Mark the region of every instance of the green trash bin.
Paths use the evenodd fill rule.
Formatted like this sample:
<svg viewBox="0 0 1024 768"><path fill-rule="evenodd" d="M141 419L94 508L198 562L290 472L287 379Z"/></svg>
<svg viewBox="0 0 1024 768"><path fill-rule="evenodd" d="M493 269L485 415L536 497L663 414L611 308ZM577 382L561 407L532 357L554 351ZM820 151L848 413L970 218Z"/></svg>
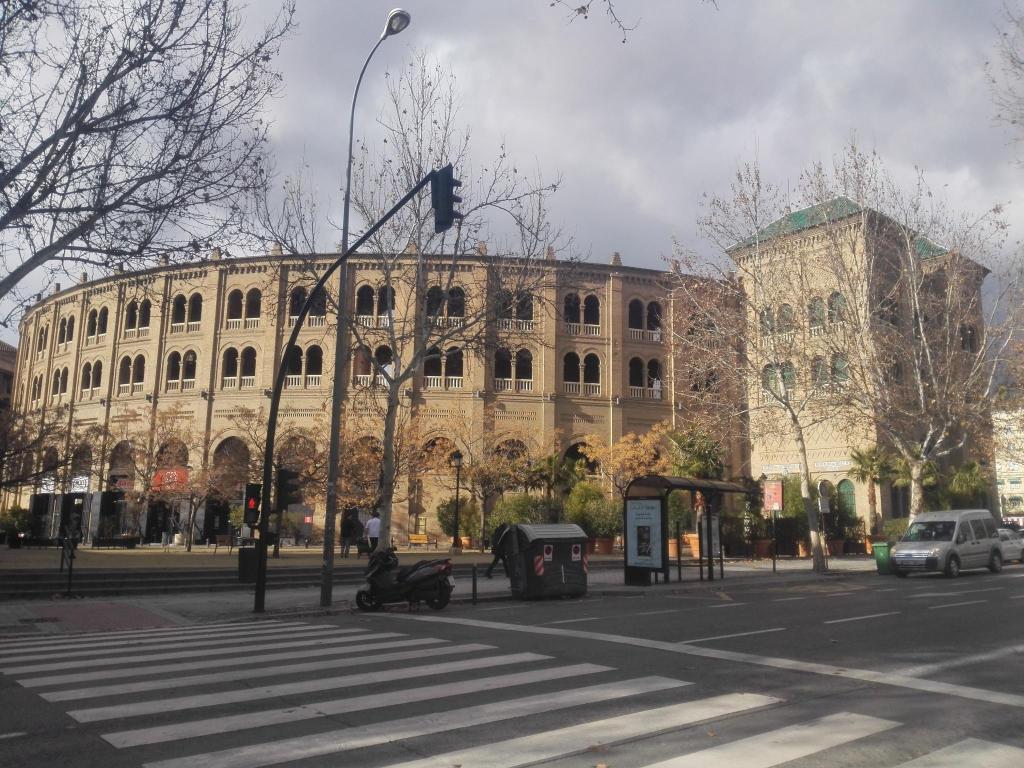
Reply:
<svg viewBox="0 0 1024 768"><path fill-rule="evenodd" d="M890 548L891 546L889 542L873 542L872 546L878 574L883 575L890 575L893 573L890 559Z"/></svg>

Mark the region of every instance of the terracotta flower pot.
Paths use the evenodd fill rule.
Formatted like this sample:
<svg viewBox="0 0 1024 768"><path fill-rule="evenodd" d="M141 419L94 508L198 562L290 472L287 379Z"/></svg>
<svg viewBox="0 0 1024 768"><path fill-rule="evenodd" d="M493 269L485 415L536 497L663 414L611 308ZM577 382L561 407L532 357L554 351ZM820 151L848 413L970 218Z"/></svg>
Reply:
<svg viewBox="0 0 1024 768"><path fill-rule="evenodd" d="M771 539L756 539L753 541L754 557L758 559L770 558L772 551L772 543Z"/></svg>
<svg viewBox="0 0 1024 768"><path fill-rule="evenodd" d="M683 535L684 543L689 549L691 557L697 558L700 554L700 545L698 535L695 533L687 533Z"/></svg>
<svg viewBox="0 0 1024 768"><path fill-rule="evenodd" d="M830 556L839 556L844 554L845 547L846 543L845 539L828 540L828 550Z"/></svg>
<svg viewBox="0 0 1024 768"><path fill-rule="evenodd" d="M589 540L590 550L591 554L611 554L613 550L614 539L611 537L597 537Z"/></svg>
<svg viewBox="0 0 1024 768"><path fill-rule="evenodd" d="M671 537L668 541L668 554L669 558L677 558L679 554L679 540Z"/></svg>

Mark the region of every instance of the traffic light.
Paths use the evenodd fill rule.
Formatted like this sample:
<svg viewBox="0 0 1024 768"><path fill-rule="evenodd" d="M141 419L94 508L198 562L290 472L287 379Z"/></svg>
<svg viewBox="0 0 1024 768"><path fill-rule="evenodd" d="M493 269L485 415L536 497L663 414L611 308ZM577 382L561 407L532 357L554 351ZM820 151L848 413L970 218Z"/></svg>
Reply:
<svg viewBox="0 0 1024 768"><path fill-rule="evenodd" d="M455 194L456 187L462 186L462 182L454 178L452 165L449 164L439 170L433 172L431 178L431 193L435 222L435 232L440 233L446 231L454 224L456 219L462 219L464 215L455 210L455 204L462 202L462 198Z"/></svg>
<svg viewBox="0 0 1024 768"><path fill-rule="evenodd" d="M299 482L299 472L282 467L278 469L277 480L277 510L281 512L285 512L290 504L302 502L302 494Z"/></svg>
<svg viewBox="0 0 1024 768"><path fill-rule="evenodd" d="M243 519L246 525L250 527L255 526L259 518L262 487L260 483L247 483L245 490L245 499L244 504Z"/></svg>

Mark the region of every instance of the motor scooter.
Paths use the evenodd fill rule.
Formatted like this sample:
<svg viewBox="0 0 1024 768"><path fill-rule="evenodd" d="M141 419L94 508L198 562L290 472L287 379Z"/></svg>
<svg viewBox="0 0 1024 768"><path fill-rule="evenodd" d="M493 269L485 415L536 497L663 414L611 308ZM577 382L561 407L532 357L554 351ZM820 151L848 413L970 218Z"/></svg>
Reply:
<svg viewBox="0 0 1024 768"><path fill-rule="evenodd" d="M365 570L367 584L356 593L356 604L363 611L378 611L386 604L406 602L411 608L423 601L433 610L443 609L448 603L455 584L450 559L422 560L410 566L400 568L394 549L388 548L372 554Z"/></svg>

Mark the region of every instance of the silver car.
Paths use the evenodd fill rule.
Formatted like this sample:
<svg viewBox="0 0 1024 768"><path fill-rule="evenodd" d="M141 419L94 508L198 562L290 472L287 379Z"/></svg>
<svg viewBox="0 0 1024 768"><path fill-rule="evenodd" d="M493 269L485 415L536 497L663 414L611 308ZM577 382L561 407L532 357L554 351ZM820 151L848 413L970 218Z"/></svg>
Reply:
<svg viewBox="0 0 1024 768"><path fill-rule="evenodd" d="M942 572L951 577L957 576L962 569L987 568L994 573L1001 571L1004 558L994 518L987 510L949 510L924 513L914 518L903 537L892 549L891 558L893 572L902 578L912 572Z"/></svg>
<svg viewBox="0 0 1024 768"><path fill-rule="evenodd" d="M1014 530L1005 528L999 528L998 532L1003 559L1004 562L1009 562L1015 560L1024 564L1024 540L1018 532Z"/></svg>

